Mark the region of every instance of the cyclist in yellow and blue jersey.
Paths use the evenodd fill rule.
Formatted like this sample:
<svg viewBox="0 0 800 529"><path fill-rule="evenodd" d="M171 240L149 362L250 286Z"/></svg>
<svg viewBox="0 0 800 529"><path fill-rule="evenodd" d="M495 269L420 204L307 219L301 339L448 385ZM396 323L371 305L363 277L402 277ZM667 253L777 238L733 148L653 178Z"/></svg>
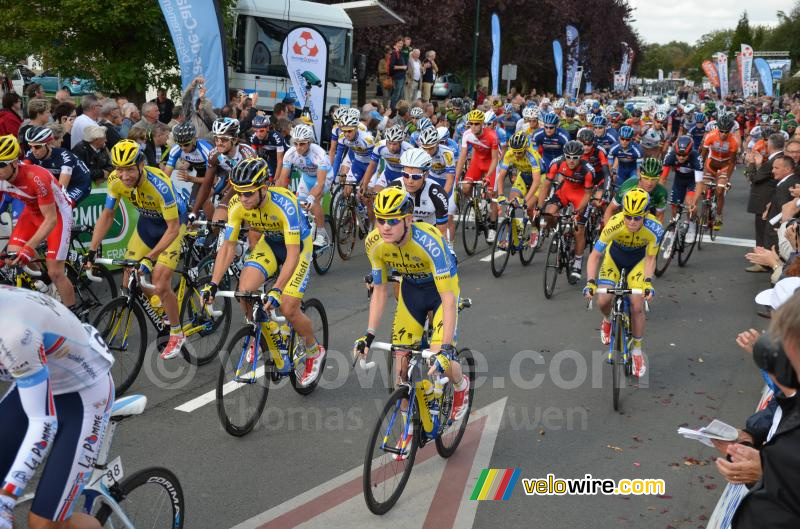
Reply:
<svg viewBox="0 0 800 529"><path fill-rule="evenodd" d="M450 362L456 358L455 345L457 325L459 285L455 258L439 231L429 223L413 221L414 204L410 195L403 189L389 186L376 196L374 210L378 227L368 234L365 242L366 252L371 264L374 289L370 304L368 327L364 335L355 341L354 355L362 345L366 356L382 316L389 293L388 278L393 269L401 274L400 294L392 328L392 344L416 347L422 342L424 325L429 312L433 313L432 324L434 331L430 346L431 350L441 352L437 357L438 365L454 383L453 415L457 421L467 409L469 378L462 374L458 361ZM401 377L408 362L407 357L396 363L396 374ZM397 443L407 448L409 438Z"/></svg>
<svg viewBox="0 0 800 529"><path fill-rule="evenodd" d="M187 208L180 195L175 192L170 177L159 169L145 165L144 155L137 143L131 140L123 140L114 145L111 151L111 161L115 169L109 176L105 206L96 223L91 241L88 262L92 263L101 242L112 225L116 208L123 197L140 213L136 230L128 243L125 258L140 261L139 274L151 275L154 292L147 288L141 288L148 295L158 294L170 324L170 338L160 358L169 359L178 356L185 341L180 325L178 301L171 285L172 274L179 260L181 244L186 230Z"/></svg>
<svg viewBox="0 0 800 529"><path fill-rule="evenodd" d="M634 295L630 296L631 310L633 375L639 377L643 376L646 370L646 361L642 351L642 341L645 327L644 300L651 300L655 292L652 283L652 276L655 270L658 247L664 232L663 227L655 216L647 212L650 198L647 192L640 188L629 190L623 197L623 211L613 216L603 230L589 258L587 266L588 281L584 290L585 297L591 299L598 285L611 288L619 281L621 268L626 270L628 289L643 289L643 295ZM610 343L610 315L613 299L613 294L600 294L597 304L603 314L603 320L601 324L601 341L605 344Z"/></svg>
<svg viewBox="0 0 800 529"><path fill-rule="evenodd" d="M242 161L234 167L230 180L236 195L230 200L223 244L216 256L211 282L202 289L204 300L210 302L236 254L236 246L243 221L251 231L261 232L261 236L246 261L238 282L238 291L258 291L265 281L277 273L277 278L268 293L269 301L265 309L278 308L304 340L307 354L304 373L300 381L301 385L308 386L320 376L326 352L314 337L311 320L301 311L301 303L308 284L313 248L311 230L295 195L285 187L271 186L267 162L260 158L250 158ZM275 358L277 370L284 369L283 358ZM243 303L244 314L250 314L247 305ZM278 264L282 268L278 274Z"/></svg>
<svg viewBox="0 0 800 529"><path fill-rule="evenodd" d="M542 159L538 152L531 147L528 134L522 129L513 134L508 143L509 148L498 165L498 177L496 182L497 188L498 200L504 199L504 192L505 178L508 172L513 169L516 173L508 198L510 202L516 198L535 213L543 165ZM530 244L535 245L538 239L538 224L534 223ZM522 232L522 218L514 218L517 225L516 235Z"/></svg>

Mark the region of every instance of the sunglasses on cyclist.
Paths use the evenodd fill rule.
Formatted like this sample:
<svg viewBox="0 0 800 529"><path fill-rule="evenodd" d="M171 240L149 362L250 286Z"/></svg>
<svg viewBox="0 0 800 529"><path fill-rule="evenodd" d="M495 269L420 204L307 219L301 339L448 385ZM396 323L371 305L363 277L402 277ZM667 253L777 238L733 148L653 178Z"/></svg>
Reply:
<svg viewBox="0 0 800 529"><path fill-rule="evenodd" d="M403 171L401 173L403 178L411 179L415 181L420 180L425 176L424 173L410 173Z"/></svg>
<svg viewBox="0 0 800 529"><path fill-rule="evenodd" d="M346 133L354 132L355 130L355 128L351 128L347 127L349 128L340 128L341 132Z"/></svg>
<svg viewBox="0 0 800 529"><path fill-rule="evenodd" d="M388 219L378 218L376 216L376 222L380 225L388 224L388 225L393 227L400 223L403 219L401 218L392 218Z"/></svg>
<svg viewBox="0 0 800 529"><path fill-rule="evenodd" d="M625 138L619 137L620 141L631 141L631 139L629 138Z"/></svg>
<svg viewBox="0 0 800 529"><path fill-rule="evenodd" d="M11 160L7 161L0 161L0 169L2 169L12 164L14 160Z"/></svg>
<svg viewBox="0 0 800 529"><path fill-rule="evenodd" d="M260 133L265 132L263 133L268 132L268 129L266 128L260 128L256 129L256 132Z"/></svg>
<svg viewBox="0 0 800 529"><path fill-rule="evenodd" d="M580 160L581 157L580 156L570 155L565 155L565 159L569 161L576 161Z"/></svg>
<svg viewBox="0 0 800 529"><path fill-rule="evenodd" d="M557 127L553 126L544 126L543 128L547 130L553 130Z"/></svg>
<svg viewBox="0 0 800 529"><path fill-rule="evenodd" d="M309 142L307 141L295 141L294 144L296 147L300 147L309 145Z"/></svg>
<svg viewBox="0 0 800 529"><path fill-rule="evenodd" d="M192 141L189 142L181 143L179 143L180 148L181 147L188 147L192 146Z"/></svg>
<svg viewBox="0 0 800 529"><path fill-rule="evenodd" d="M250 191L242 192L239 193L242 197L249 198L256 194L260 189Z"/></svg>
<svg viewBox="0 0 800 529"><path fill-rule="evenodd" d="M634 216L630 215L624 215L624 219L628 221L641 221L644 217L641 215Z"/></svg>

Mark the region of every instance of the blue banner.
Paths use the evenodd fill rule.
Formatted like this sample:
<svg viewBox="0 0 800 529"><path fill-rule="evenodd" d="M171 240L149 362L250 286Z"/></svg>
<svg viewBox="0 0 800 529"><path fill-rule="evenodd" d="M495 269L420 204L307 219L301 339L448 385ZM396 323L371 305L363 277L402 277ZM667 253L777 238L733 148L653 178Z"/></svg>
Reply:
<svg viewBox="0 0 800 529"><path fill-rule="evenodd" d="M764 95L771 97L773 96L773 82L771 70L769 65L765 59L760 57L756 57L753 62L755 67L759 74L763 87Z"/></svg>
<svg viewBox="0 0 800 529"><path fill-rule="evenodd" d="M554 60L556 71L556 92L558 96L562 96L563 84L563 53L561 45L558 40L554 40L552 44L553 46Z"/></svg>
<svg viewBox="0 0 800 529"><path fill-rule="evenodd" d="M491 20L491 33L493 49L491 61L491 79L492 87L491 95L495 96L499 95L498 87L499 83L500 63L500 22L497 14L493 12Z"/></svg>
<svg viewBox="0 0 800 529"><path fill-rule="evenodd" d="M227 102L227 78L225 36L219 4L217 0L195 0L190 3L188 0L158 0L171 34L177 55L181 76L183 91L187 88L193 79L201 75L206 79L206 96L212 103L214 107L223 107Z"/></svg>

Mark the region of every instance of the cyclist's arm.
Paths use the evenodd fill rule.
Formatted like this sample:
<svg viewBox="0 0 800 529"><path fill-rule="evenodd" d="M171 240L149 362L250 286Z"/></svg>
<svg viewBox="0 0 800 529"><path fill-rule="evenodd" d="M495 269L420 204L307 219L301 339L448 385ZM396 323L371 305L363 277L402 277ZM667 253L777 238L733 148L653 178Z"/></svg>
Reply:
<svg viewBox="0 0 800 529"><path fill-rule="evenodd" d="M197 215L211 195L212 187L216 173L217 165L209 163L197 193L196 199L192 211L193 215Z"/></svg>
<svg viewBox="0 0 800 529"><path fill-rule="evenodd" d="M100 214L95 224L91 241L89 245L90 250L95 251L99 248L100 244L111 227L113 223L115 211L119 200L107 195L105 206L103 210Z"/></svg>
<svg viewBox="0 0 800 529"><path fill-rule="evenodd" d="M329 152L328 151L329 158L329 164L334 165L336 155L338 151L338 138L332 135L331 134Z"/></svg>
<svg viewBox="0 0 800 529"><path fill-rule="evenodd" d="M367 167L361 181L361 186L362 192L366 190L367 186L373 175L377 167L377 162L372 158Z"/></svg>
<svg viewBox="0 0 800 529"><path fill-rule="evenodd" d="M460 180L463 174L464 166L466 161L467 153L467 149L462 146L456 166L456 170L455 177L456 182Z"/></svg>
<svg viewBox="0 0 800 529"><path fill-rule="evenodd" d="M672 166L664 165L662 169L662 172L660 177L659 182L661 185L665 185L669 175Z"/></svg>
<svg viewBox="0 0 800 529"><path fill-rule="evenodd" d="M607 225L609 221L615 214L619 212L620 206L616 202L614 198L608 205L604 214L603 221L603 225Z"/></svg>
<svg viewBox="0 0 800 529"><path fill-rule="evenodd" d="M504 195L504 181L507 174L509 170L501 168L496 180L497 195L500 196Z"/></svg>
<svg viewBox="0 0 800 529"><path fill-rule="evenodd" d="M543 206L550 192L551 187L553 182L554 174L550 174L544 178L542 184L540 192L539 190L538 203L538 207L540 210ZM551 173L555 173L552 170Z"/></svg>
<svg viewBox="0 0 800 529"><path fill-rule="evenodd" d="M578 209L576 213L580 214L583 213L591 198L593 188L589 187L584 189L584 195L579 205Z"/></svg>
<svg viewBox="0 0 800 529"><path fill-rule="evenodd" d="M442 340L442 344L452 344L454 337L457 319L457 306L455 293L451 291L440 292L443 323Z"/></svg>
<svg viewBox="0 0 800 529"><path fill-rule="evenodd" d="M597 247L593 248L587 261L587 280L597 280L598 271L602 257L603 257L603 251L598 250Z"/></svg>
<svg viewBox="0 0 800 529"><path fill-rule="evenodd" d="M58 179L59 183L62 187L66 189L69 185L72 175L72 167L66 166L62 166L61 172Z"/></svg>
<svg viewBox="0 0 800 529"><path fill-rule="evenodd" d="M374 284L372 295L370 301L368 322L367 329L378 329L385 307L389 292L388 283Z"/></svg>
<svg viewBox="0 0 800 529"><path fill-rule="evenodd" d="M644 274L644 278L652 278L655 271L656 263L656 255L648 255L645 257Z"/></svg>
<svg viewBox="0 0 800 529"><path fill-rule="evenodd" d="M279 187L288 187L290 180L292 169L292 164L284 164L278 168L279 172L279 176L275 180L275 185Z"/></svg>
<svg viewBox="0 0 800 529"><path fill-rule="evenodd" d="M43 216L43 220L34 234L26 243L27 246L34 249L43 241L56 226L58 221L58 212L54 203L48 204L39 204L39 208Z"/></svg>
<svg viewBox="0 0 800 529"><path fill-rule="evenodd" d="M309 189L309 194L313 195L316 201L321 204L322 197L325 186L327 175L327 169L320 168L317 172L317 181L314 187L310 191Z"/></svg>

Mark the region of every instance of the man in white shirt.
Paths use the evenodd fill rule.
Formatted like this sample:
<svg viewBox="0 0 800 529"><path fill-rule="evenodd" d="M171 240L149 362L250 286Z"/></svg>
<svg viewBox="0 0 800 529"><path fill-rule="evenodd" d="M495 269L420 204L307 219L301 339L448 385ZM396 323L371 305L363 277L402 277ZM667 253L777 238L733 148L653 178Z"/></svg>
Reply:
<svg viewBox="0 0 800 529"><path fill-rule="evenodd" d="M81 106L83 113L74 120L71 132L71 144L70 149L74 149L84 138L84 130L87 126L94 125L98 125L97 121L100 116L100 110L102 105L94 95L89 94L82 97Z"/></svg>
<svg viewBox="0 0 800 529"><path fill-rule="evenodd" d="M420 49L413 49L409 57L409 62L407 72L406 82L404 88L404 97L407 101L412 102L417 98L421 87L422 73L421 68L420 53Z"/></svg>

